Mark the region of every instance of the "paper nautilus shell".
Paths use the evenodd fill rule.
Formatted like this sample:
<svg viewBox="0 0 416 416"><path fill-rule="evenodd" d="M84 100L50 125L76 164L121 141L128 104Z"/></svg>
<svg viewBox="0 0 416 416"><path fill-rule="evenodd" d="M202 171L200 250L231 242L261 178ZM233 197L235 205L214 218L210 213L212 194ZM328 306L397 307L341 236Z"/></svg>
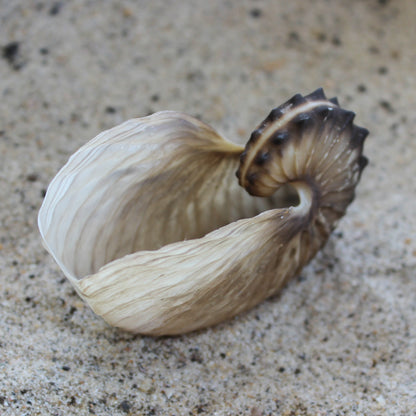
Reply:
<svg viewBox="0 0 416 416"><path fill-rule="evenodd" d="M340 108L336 99L327 100L321 88L304 97L298 94L271 112L252 134L245 148L227 141L207 125L189 115L170 111L159 112L144 118L132 119L100 134L78 150L51 182L39 214L38 222L44 245L80 295L98 315L110 324L132 332L156 335L179 334L216 324L252 307L279 291L288 279L298 274L324 244L354 197L354 191L367 160L362 154L364 140L369 131L353 124L354 113Z"/></svg>

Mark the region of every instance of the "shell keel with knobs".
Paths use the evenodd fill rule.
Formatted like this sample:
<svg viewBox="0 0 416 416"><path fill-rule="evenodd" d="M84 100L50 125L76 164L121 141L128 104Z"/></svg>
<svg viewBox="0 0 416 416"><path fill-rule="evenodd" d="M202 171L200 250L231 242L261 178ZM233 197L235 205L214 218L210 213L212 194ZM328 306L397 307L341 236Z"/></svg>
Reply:
<svg viewBox="0 0 416 416"><path fill-rule="evenodd" d="M253 133L245 148L227 141L207 125L188 115L170 111L159 112L144 118L132 119L100 134L78 150L52 180L39 213L38 222L44 245L83 299L110 324L135 333L158 335L179 334L216 324L252 307L278 292L288 279L298 274L324 244L353 199L355 189L367 160L363 155L363 142L369 131L353 124L354 114L341 108L336 99L327 100L322 88L304 97L298 94L272 111Z"/></svg>

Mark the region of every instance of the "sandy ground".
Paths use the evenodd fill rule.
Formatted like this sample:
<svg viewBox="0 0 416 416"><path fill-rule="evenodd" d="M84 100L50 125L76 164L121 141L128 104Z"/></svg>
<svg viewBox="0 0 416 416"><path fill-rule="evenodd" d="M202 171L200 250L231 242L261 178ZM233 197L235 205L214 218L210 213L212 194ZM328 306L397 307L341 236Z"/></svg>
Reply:
<svg viewBox="0 0 416 416"><path fill-rule="evenodd" d="M0 11L0 415L196 415L416 415L416 234L416 186L415 37L416 6L413 0L290 1L252 0L175 1L49 1L1 0ZM108 326L83 303L41 244L35 220L49 181L75 150L101 131L126 119L165 109L183 111L199 117L235 141L242 142L271 109L298 92L306 94L322 85L329 96L337 95L343 106L357 113L356 123L371 130L364 151L370 160L357 191L357 197L323 251L279 295L231 321L190 335L171 338L133 336Z"/></svg>

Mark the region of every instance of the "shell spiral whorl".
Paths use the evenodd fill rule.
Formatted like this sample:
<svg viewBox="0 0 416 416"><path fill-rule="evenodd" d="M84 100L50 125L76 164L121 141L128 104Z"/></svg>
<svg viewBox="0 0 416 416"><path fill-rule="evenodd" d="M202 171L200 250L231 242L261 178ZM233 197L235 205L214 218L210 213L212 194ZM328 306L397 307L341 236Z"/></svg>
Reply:
<svg viewBox="0 0 416 416"><path fill-rule="evenodd" d="M298 93L280 106L272 110L263 122L252 133L244 151L240 156L240 166L236 173L239 183L253 196L268 197L284 184L290 184L298 191L303 208L302 212L307 220L307 226L315 225L322 233L321 239L325 240L335 226L338 219L344 215L346 208L354 197L354 191L362 171L369 161L362 154L364 140L368 134L368 130L353 124L355 113L342 109L339 105L337 98L327 99L321 88L304 97ZM302 195L311 201L302 201ZM311 193L304 194L309 189ZM305 211L305 205L310 208Z"/></svg>

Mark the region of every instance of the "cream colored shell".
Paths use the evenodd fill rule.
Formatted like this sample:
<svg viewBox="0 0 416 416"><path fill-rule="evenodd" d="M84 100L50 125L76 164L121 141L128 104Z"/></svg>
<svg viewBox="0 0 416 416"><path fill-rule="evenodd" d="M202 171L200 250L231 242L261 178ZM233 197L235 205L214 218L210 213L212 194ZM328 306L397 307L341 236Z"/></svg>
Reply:
<svg viewBox="0 0 416 416"><path fill-rule="evenodd" d="M288 279L298 273L324 243L351 201L365 161L361 150L367 131L353 125L351 113L341 109L336 102L327 100L322 91L318 90L306 97L298 95L273 111L253 134L245 149L225 140L207 125L188 115L167 111L128 121L100 134L77 151L51 182L39 214L39 228L45 246L83 299L110 324L132 332L157 335L178 334L215 324L250 308L277 292ZM289 182L298 192L298 205L281 208L286 195L275 191Z"/></svg>

